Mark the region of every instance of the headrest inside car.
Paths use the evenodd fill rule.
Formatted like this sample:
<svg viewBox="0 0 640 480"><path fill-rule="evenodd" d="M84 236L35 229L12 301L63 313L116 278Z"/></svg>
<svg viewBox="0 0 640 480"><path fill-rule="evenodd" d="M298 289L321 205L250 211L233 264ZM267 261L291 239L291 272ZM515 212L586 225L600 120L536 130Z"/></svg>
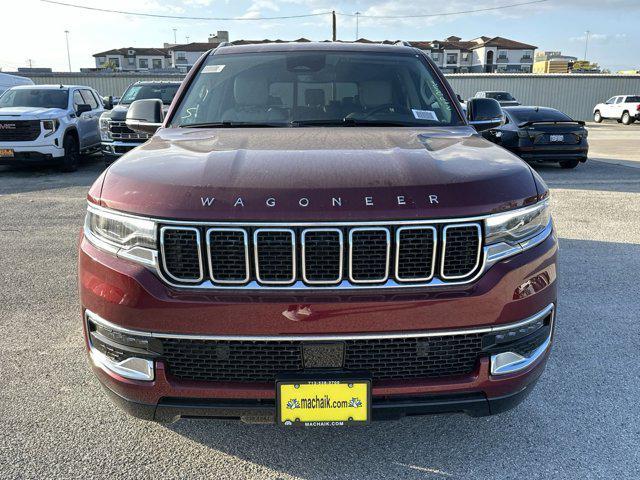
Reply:
<svg viewBox="0 0 640 480"><path fill-rule="evenodd" d="M317 107L318 106L325 106L325 94L324 90L320 89L309 89L305 91L305 101L307 106Z"/></svg>

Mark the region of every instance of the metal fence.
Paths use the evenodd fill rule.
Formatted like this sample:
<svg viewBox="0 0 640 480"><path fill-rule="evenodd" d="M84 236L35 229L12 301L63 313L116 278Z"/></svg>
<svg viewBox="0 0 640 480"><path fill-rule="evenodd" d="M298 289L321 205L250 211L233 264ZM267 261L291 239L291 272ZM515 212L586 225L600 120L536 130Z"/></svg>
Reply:
<svg viewBox="0 0 640 480"><path fill-rule="evenodd" d="M592 120L593 107L598 103L603 102L614 95L633 94L640 95L640 75L565 74L447 74L447 78L456 93L466 99L472 96L478 91L500 90L509 92L524 105L532 105L552 107L560 110L577 120Z"/></svg>
<svg viewBox="0 0 640 480"><path fill-rule="evenodd" d="M511 92L523 105L547 106L559 109L576 119L591 120L593 107L598 103L602 102L615 95L626 94L640 94L640 75L548 74L446 74L447 78L456 92L466 99L483 90L498 90ZM102 95L120 96L128 85L139 80L181 80L184 76L180 74L95 73L36 73L21 75L30 77L36 84L72 84L87 85L94 88Z"/></svg>

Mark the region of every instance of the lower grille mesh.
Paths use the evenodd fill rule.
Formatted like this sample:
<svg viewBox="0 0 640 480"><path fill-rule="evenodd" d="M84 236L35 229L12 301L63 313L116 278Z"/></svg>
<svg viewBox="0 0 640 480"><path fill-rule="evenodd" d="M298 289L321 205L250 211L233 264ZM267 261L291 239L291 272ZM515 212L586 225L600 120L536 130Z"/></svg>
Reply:
<svg viewBox="0 0 640 480"><path fill-rule="evenodd" d="M279 373L303 371L302 341L228 341L173 339L163 339L163 354L169 372L180 379L205 381L274 382ZM345 341L344 370L371 372L373 380L389 379L434 378L472 373L481 350L481 333L423 338L356 339Z"/></svg>

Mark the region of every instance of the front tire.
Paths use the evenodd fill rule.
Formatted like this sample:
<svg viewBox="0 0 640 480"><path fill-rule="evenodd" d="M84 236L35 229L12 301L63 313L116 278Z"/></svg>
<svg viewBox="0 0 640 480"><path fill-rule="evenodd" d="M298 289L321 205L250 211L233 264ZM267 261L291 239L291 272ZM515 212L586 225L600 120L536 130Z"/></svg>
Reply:
<svg viewBox="0 0 640 480"><path fill-rule="evenodd" d="M597 110L594 114L594 120L596 123L600 123L603 121L603 117L602 117L600 112L598 111Z"/></svg>
<svg viewBox="0 0 640 480"><path fill-rule="evenodd" d="M630 125L634 121L628 112L624 112L621 119L623 124L626 125Z"/></svg>
<svg viewBox="0 0 640 480"><path fill-rule="evenodd" d="M574 159L570 160L561 161L559 166L563 169L573 169L577 167L580 162L578 159Z"/></svg>
<svg viewBox="0 0 640 480"><path fill-rule="evenodd" d="M73 135L65 135L63 142L64 153L65 152L62 163L61 168L62 172L73 172L78 169L80 154L78 141L76 139Z"/></svg>

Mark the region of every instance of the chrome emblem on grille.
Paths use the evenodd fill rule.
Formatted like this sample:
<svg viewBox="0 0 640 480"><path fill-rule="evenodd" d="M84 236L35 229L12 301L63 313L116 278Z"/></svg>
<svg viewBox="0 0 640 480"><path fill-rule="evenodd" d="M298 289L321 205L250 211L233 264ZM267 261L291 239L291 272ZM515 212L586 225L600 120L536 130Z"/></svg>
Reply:
<svg viewBox="0 0 640 480"><path fill-rule="evenodd" d="M0 130L15 130L16 128L16 124L12 123L0 123Z"/></svg>

